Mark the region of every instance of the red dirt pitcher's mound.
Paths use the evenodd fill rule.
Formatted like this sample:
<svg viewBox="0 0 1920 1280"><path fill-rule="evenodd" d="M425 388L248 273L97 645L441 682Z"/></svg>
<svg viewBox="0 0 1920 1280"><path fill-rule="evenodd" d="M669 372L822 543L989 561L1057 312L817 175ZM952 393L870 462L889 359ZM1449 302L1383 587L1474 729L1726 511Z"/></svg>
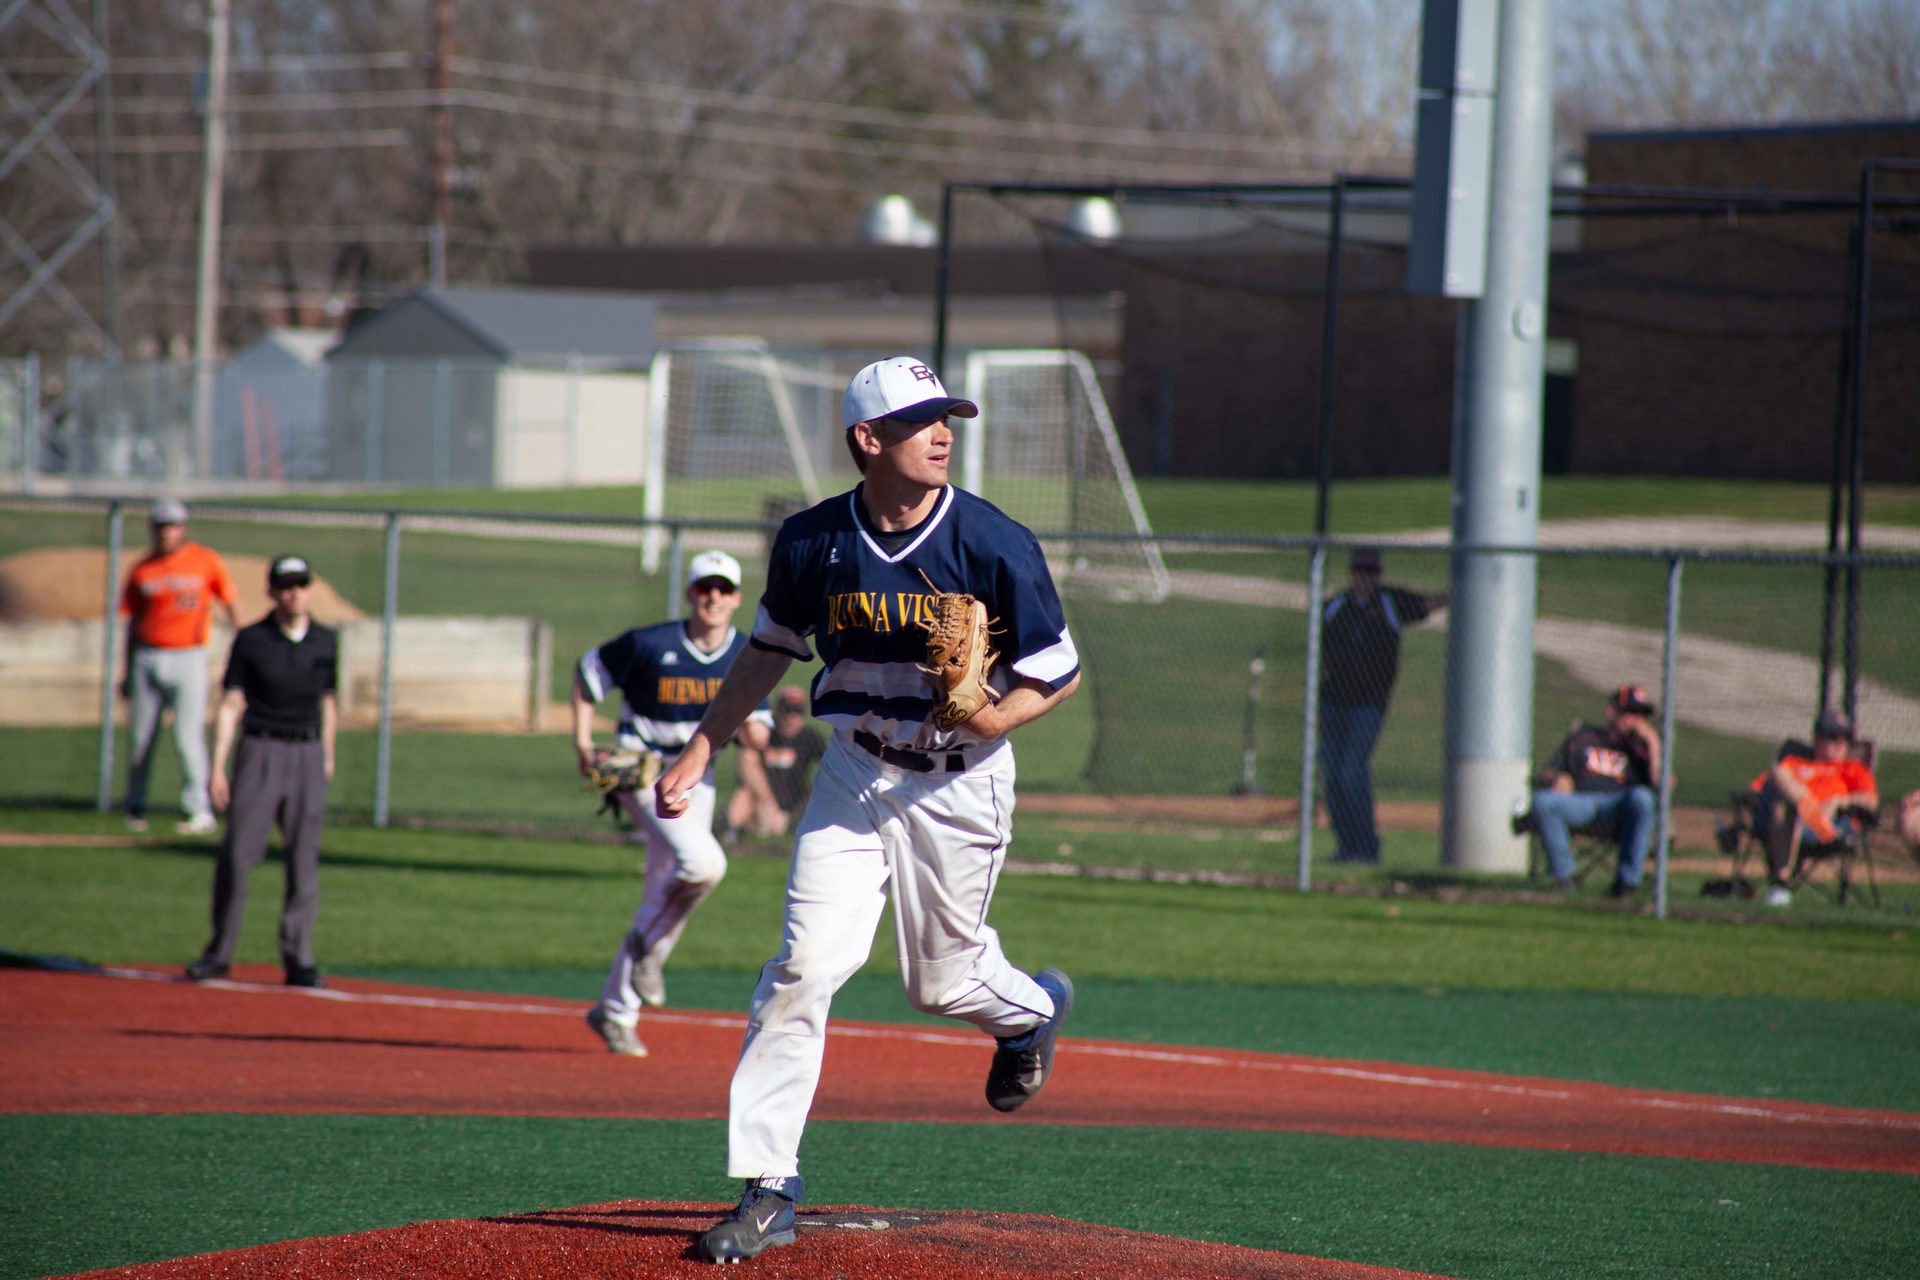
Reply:
<svg viewBox="0 0 1920 1280"><path fill-rule="evenodd" d="M1420 1273L1145 1234L1045 1217L975 1212L840 1208L802 1210L796 1244L770 1250L744 1266L768 1280L903 1277L931 1280L994 1280L1042 1276L1236 1278L1287 1280L1419 1280ZM628 1202L473 1221L440 1221L345 1236L310 1239L89 1273L135 1280L317 1280L374 1275L443 1277L449 1280L542 1280L581 1276L659 1277L716 1275L713 1268L690 1255L695 1238L728 1206Z"/></svg>

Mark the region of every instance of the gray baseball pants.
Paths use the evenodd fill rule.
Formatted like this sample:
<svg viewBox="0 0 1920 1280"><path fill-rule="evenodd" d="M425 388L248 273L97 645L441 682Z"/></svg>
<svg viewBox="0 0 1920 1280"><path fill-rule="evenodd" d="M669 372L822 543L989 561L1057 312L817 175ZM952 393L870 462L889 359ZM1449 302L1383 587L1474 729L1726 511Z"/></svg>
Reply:
<svg viewBox="0 0 1920 1280"><path fill-rule="evenodd" d="M138 646L131 655L129 703L130 757L126 801L128 814L139 815L146 811L148 782L163 709L171 705L174 712L174 734L183 780L180 804L189 818L212 813L208 793L208 758L205 735L207 688L206 652L203 647L169 649Z"/></svg>
<svg viewBox="0 0 1920 1280"><path fill-rule="evenodd" d="M285 894L278 935L283 965L306 968L315 965L312 936L319 905L319 849L327 790L323 748L320 740L294 741L247 735L238 744L233 768L228 826L216 862L212 902L212 933L204 958L223 964L231 963L239 941L251 870L265 860L271 828L278 823L285 841Z"/></svg>

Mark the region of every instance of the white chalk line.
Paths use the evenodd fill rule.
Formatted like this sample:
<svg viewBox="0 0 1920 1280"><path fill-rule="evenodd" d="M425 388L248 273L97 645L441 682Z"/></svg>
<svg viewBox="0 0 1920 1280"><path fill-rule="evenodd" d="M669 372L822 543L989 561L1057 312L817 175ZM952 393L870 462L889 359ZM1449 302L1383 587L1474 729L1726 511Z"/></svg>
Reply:
<svg viewBox="0 0 1920 1280"><path fill-rule="evenodd" d="M1503 1094L1557 1101L1601 1100L1580 1090L1553 1090L1527 1086L1469 1081L1331 1065L1239 1059L1175 1050L1141 1049L1061 1041L1061 1052L1171 1063L1341 1077L1414 1087ZM292 994L340 1002L573 1017L581 1016L582 1008L382 993L357 993L328 988L302 988L210 979L196 986L255 994ZM1706 1102L1619 1094L1607 1091L1629 1106L1768 1119L1788 1124L1810 1124L1920 1131L1920 1118L1906 1119L1887 1116L1849 1116L1785 1110L1751 1104ZM885 1028L828 1025L829 1035L959 1046L978 1046L978 1037ZM643 1022L745 1030L747 1020L740 1016L646 1013ZM137 969L102 967L97 972L113 977L170 982L184 981L172 975Z"/></svg>

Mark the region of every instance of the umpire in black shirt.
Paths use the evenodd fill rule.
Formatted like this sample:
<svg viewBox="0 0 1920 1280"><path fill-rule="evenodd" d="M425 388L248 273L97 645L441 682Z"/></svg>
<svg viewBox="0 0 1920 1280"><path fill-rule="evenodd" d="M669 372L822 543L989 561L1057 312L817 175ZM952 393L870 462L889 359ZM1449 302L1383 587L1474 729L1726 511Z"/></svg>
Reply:
<svg viewBox="0 0 1920 1280"><path fill-rule="evenodd" d="M319 899L318 874L320 837L329 781L334 771L336 722L337 640L336 632L312 621L309 612L312 576L306 560L290 554L274 560L267 579L274 612L235 634L217 715L209 791L214 807L230 816L216 865L212 902L212 935L201 958L188 966L187 976L197 982L227 975L238 943L250 873L265 858L271 828L277 820L285 843L286 880L279 943L288 986L324 987L311 946ZM239 742L229 783L227 764L238 729Z"/></svg>

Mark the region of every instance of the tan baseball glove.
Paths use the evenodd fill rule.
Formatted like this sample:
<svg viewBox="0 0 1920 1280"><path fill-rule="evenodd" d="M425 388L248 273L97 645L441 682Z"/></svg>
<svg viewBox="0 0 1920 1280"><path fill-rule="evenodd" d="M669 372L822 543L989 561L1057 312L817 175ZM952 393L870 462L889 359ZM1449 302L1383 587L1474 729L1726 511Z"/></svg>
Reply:
<svg viewBox="0 0 1920 1280"><path fill-rule="evenodd" d="M998 701L999 696L986 682L999 656L991 644L992 624L984 604L969 594L940 592L922 571L921 575L933 591L933 617L917 625L927 632L928 661L921 669L933 678L941 694L929 717L937 728L948 731L966 722L983 707Z"/></svg>
<svg viewBox="0 0 1920 1280"><path fill-rule="evenodd" d="M637 792L651 789L662 772L663 758L651 751L616 751L598 747L594 752L586 786L604 796L623 791Z"/></svg>

